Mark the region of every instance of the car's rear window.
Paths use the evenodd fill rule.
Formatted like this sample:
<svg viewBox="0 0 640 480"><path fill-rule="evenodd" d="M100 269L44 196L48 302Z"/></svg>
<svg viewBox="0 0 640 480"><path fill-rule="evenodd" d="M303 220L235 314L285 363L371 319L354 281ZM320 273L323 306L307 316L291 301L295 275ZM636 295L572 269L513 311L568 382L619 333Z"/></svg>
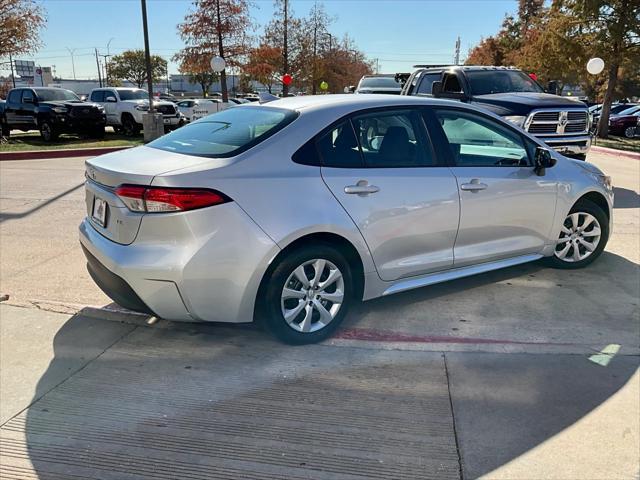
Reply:
<svg viewBox="0 0 640 480"><path fill-rule="evenodd" d="M191 155L214 157L227 157L235 155L256 145L294 120L297 116L296 112L288 110L270 107L261 107L239 108L235 107L209 116L183 127L148 144L147 146L173 152Z"/></svg>

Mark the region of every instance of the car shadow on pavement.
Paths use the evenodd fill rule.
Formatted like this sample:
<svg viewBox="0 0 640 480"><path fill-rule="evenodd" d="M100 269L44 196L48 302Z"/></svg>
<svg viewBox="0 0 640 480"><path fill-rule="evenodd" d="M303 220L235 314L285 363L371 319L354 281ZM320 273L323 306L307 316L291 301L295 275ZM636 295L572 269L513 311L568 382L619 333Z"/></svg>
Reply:
<svg viewBox="0 0 640 480"><path fill-rule="evenodd" d="M614 209L640 208L640 195L635 191L624 188L618 187L614 187L614 193L615 197L614 202Z"/></svg>
<svg viewBox="0 0 640 480"><path fill-rule="evenodd" d="M138 327L53 390L41 392L40 385L50 385L45 372L33 397L41 399L2 427L3 462L14 476L32 478L32 470L40 478L107 479L178 478L182 479L227 478L268 479L339 478L458 479L459 467L443 357L440 353L380 352L315 345L299 348L284 346L254 331L218 328L215 334L168 328ZM84 320L80 314L69 320L56 334L50 371L83 349L76 335Z"/></svg>

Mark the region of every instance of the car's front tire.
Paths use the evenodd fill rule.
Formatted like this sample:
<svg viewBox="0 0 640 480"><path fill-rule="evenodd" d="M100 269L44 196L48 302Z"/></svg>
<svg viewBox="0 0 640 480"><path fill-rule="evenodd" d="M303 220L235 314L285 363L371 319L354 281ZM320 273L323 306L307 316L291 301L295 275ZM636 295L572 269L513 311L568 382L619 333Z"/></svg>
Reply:
<svg viewBox="0 0 640 480"><path fill-rule="evenodd" d="M546 259L552 267L564 269L574 269L586 267L598 258L604 249L608 240L609 232L609 222L606 214L597 204L587 200L580 200L571 210L565 219L554 250L554 255Z"/></svg>
<svg viewBox="0 0 640 480"><path fill-rule="evenodd" d="M260 312L268 330L285 343L292 344L308 344L322 341L333 334L345 317L354 298L354 289L352 271L348 262L340 251L331 246L320 244L294 250L281 259L265 280L264 286L261 290Z"/></svg>
<svg viewBox="0 0 640 480"><path fill-rule="evenodd" d="M124 114L122 118L122 122L123 130L125 135L130 137L138 135L140 131L140 129L138 125L130 114Z"/></svg>

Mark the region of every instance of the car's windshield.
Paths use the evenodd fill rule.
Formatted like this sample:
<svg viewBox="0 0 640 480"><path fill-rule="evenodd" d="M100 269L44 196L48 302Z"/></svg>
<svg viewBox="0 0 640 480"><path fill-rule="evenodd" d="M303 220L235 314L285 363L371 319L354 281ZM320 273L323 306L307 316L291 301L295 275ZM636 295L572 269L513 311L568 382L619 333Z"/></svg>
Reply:
<svg viewBox="0 0 640 480"><path fill-rule="evenodd" d="M632 106L632 107L622 110L615 114L621 116L632 115L636 113L636 112L640 111L640 106Z"/></svg>
<svg viewBox="0 0 640 480"><path fill-rule="evenodd" d="M358 88L360 89L365 88L395 88L400 89L400 84L392 77L364 77L361 81Z"/></svg>
<svg viewBox="0 0 640 480"><path fill-rule="evenodd" d="M80 101L80 98L74 93L68 90L60 89L39 89L35 91L39 101Z"/></svg>
<svg viewBox="0 0 640 480"><path fill-rule="evenodd" d="M149 97L146 91L139 89L134 90L117 90L121 100L125 101L126 100L148 100Z"/></svg>
<svg viewBox="0 0 640 480"><path fill-rule="evenodd" d="M513 70L470 70L465 73L469 82L472 94L478 95L513 92L529 92L540 93L544 91L537 83L521 71Z"/></svg>
<svg viewBox="0 0 640 480"><path fill-rule="evenodd" d="M295 119L298 114L294 111L268 107L251 107L253 108L230 109L212 115L179 129L148 144L151 147L173 152L191 155L214 157L227 157L255 145L271 134L283 127Z"/></svg>

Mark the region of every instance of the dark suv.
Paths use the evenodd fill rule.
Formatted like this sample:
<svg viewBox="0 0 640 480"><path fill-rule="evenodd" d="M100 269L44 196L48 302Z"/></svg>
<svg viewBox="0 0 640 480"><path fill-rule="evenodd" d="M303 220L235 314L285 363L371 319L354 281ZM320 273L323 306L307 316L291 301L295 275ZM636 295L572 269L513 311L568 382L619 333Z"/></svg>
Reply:
<svg viewBox="0 0 640 480"><path fill-rule="evenodd" d="M14 129L25 131L32 130L39 130L43 139L48 142L56 140L61 133L74 133L87 134L96 138L102 138L105 132L106 118L104 108L97 104L84 102L74 93L68 90L57 88L47 88L35 87L33 88L17 88L10 90L5 104L0 112L0 124L4 136L8 136L10 131Z"/></svg>
<svg viewBox="0 0 640 480"><path fill-rule="evenodd" d="M564 97L547 93L539 84L522 71L509 67L481 66L425 66L415 65L416 70L407 77L397 76L401 81L406 79L401 95L427 95L440 98L453 99L481 106L503 117L539 138L556 150L568 156L584 159L591 145L591 139L589 134L590 117L586 104L572 97Z"/></svg>

